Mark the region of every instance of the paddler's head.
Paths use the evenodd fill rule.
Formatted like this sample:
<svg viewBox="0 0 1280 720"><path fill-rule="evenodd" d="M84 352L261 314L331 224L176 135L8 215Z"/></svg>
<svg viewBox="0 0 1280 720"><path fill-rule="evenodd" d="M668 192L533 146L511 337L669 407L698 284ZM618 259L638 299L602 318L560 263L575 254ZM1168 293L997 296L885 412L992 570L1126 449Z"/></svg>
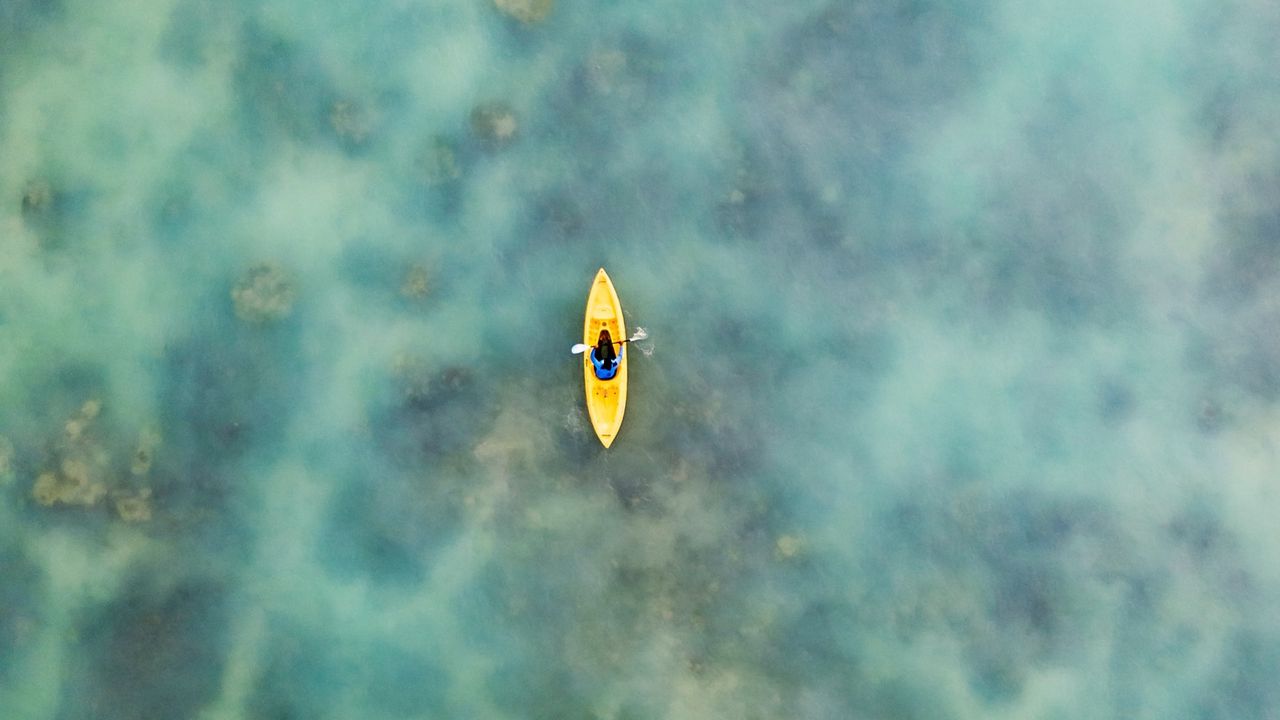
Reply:
<svg viewBox="0 0 1280 720"><path fill-rule="evenodd" d="M598 359L605 360L610 360L616 356L610 334L607 329L602 328L599 337L596 348L595 355Z"/></svg>

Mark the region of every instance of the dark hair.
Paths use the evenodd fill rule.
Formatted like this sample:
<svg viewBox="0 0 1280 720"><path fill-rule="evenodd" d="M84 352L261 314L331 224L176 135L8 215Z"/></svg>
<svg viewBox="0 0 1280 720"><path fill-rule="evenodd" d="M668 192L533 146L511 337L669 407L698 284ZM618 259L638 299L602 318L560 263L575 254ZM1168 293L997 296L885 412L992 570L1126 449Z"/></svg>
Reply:
<svg viewBox="0 0 1280 720"><path fill-rule="evenodd" d="M611 362L616 356L613 343L609 331L606 329L602 328L599 337L596 348L596 358L602 362Z"/></svg>

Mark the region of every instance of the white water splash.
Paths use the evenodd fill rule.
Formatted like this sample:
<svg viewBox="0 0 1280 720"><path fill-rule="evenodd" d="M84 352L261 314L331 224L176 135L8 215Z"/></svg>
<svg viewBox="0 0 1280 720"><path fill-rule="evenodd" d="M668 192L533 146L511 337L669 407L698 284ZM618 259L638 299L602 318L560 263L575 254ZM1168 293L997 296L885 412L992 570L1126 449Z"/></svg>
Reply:
<svg viewBox="0 0 1280 720"><path fill-rule="evenodd" d="M637 326L633 334L629 340L632 346L647 357L651 357L654 351L654 345L652 342L637 344L637 341L647 340L648 336L647 331L642 327Z"/></svg>

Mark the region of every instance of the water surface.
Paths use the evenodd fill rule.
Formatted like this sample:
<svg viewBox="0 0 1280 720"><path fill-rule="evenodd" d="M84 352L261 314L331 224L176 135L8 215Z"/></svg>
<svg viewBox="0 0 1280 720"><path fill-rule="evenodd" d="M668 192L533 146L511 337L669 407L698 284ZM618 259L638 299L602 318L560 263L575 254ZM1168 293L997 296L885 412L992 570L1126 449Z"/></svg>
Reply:
<svg viewBox="0 0 1280 720"><path fill-rule="evenodd" d="M1280 50L1280 9L1263 0L989 1L398 0L372 3L0 0L0 717L21 719L622 718L1122 718L1271 720L1280 704L1280 486ZM631 397L619 441L603 451L585 419L577 343L588 284L600 265L610 270L632 325L651 336L631 349Z"/></svg>

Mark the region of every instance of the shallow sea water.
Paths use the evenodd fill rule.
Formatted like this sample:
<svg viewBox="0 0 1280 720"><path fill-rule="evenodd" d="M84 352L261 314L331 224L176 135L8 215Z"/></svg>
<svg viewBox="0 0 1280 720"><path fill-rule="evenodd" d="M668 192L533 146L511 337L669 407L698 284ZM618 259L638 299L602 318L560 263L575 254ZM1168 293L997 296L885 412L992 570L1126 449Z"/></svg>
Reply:
<svg viewBox="0 0 1280 720"><path fill-rule="evenodd" d="M358 4L189 0L0 0L0 718L63 720L357 718L839 719L1120 718L1275 720L1280 696L1280 143L1280 6L1265 0L999 1L618 1L404 0ZM577 343L588 284L598 266L610 270L632 326L650 334L631 349L629 410L617 443L603 451L585 419Z"/></svg>

